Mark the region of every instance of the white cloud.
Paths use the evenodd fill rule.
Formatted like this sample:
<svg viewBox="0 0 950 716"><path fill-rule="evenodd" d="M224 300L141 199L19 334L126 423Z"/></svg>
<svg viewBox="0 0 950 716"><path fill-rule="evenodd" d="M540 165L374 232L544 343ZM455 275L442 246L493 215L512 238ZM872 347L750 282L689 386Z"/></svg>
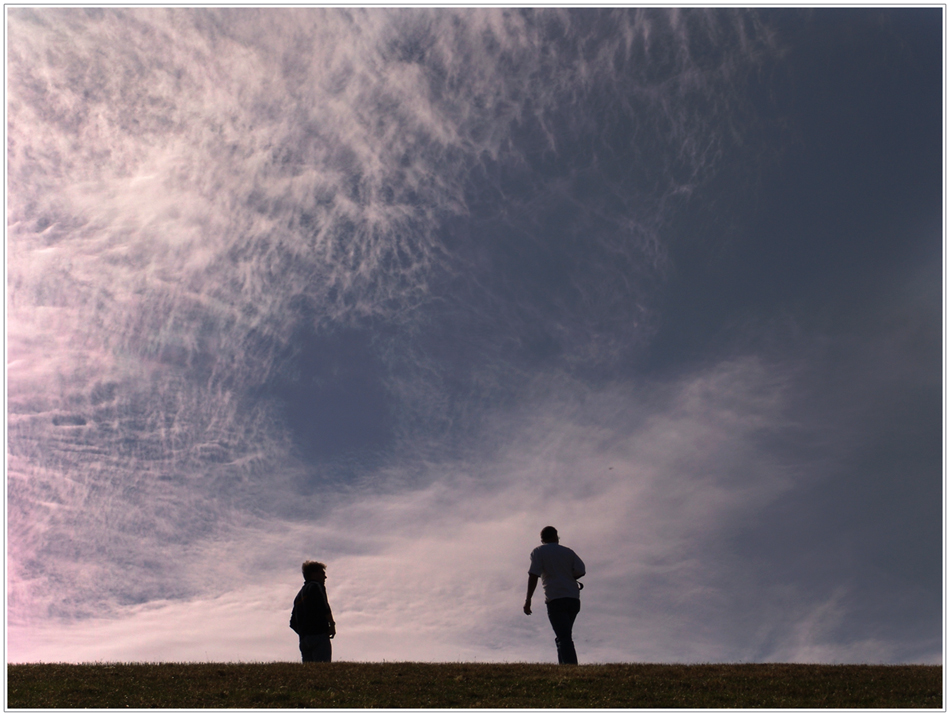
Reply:
<svg viewBox="0 0 950 716"><path fill-rule="evenodd" d="M10 659L64 659L57 646L39 647L54 631L76 659L180 660L186 659L268 660L292 658L293 635L285 626L301 559L316 558L328 562L328 587L340 631L335 647L338 658L352 660L549 660L553 652L543 609L530 618L521 614L528 554L544 524L558 525L565 543L576 549L588 564L584 608L578 622L578 644L584 660L706 660L738 653L719 633L703 634L705 620L719 609L733 609L735 598L724 591L723 572L738 574L721 547L723 536L791 486L796 472L774 462L760 444L761 435L782 427L782 380L753 360L723 365L648 396L623 385L593 392L579 385L541 390L548 398L514 414L500 414L478 460L429 465L426 486L329 497L336 506L300 520L230 518L230 528L192 545L181 576L198 596L118 609L113 620L39 627L28 648L23 641L36 626L11 625ZM119 636L134 628L144 645L136 649ZM100 636L94 648L84 642L93 628ZM239 623L254 624L249 630L233 629Z"/></svg>
<svg viewBox="0 0 950 716"><path fill-rule="evenodd" d="M777 458L763 438L785 427L786 372L751 359L731 361L663 387L619 382L603 389L511 364L506 347L525 339L520 328L546 320L572 366L612 364L647 331L649 281L664 259L658 236L672 197L689 192L713 167L728 138L734 75L770 46L763 28L695 14L399 10L19 9L9 11L9 358L8 591L10 659L255 660L297 658L286 616L301 558L318 557L330 562L331 594L340 622L337 658L549 660L553 652L545 616L520 614L528 553L544 524L555 523L591 567L577 631L584 660L708 660L757 653L756 630L727 635L713 625L714 615L751 607L741 590L753 582L723 544L731 530L804 479L803 466ZM387 346L388 385L403 409L435 422L468 399L457 415L477 414L446 448L438 435L409 435L389 463L355 485L332 484L293 454L291 429L272 405L252 398L280 366L281 351L301 324L344 326L368 317L405 329L409 339ZM561 261L571 269L539 306L505 283L521 281L520 265L498 278L497 236L472 238L463 257L442 241L447 219L468 216L475 174L504 226L522 228L537 255L552 256L539 214L564 206L579 207ZM446 300L432 286L454 280L484 301L471 310L502 331L476 346L472 395L448 389L455 366L413 342L434 320L423 309ZM542 175L535 165L569 156L577 137L598 147L603 118L622 118L640 139L620 180L609 176L594 151L579 165ZM787 654L837 654L803 616ZM689 48L698 31L718 36L725 54L694 58ZM604 196L583 196L589 176L611 190ZM546 33L563 30L558 53ZM585 109L596 93L600 115Z"/></svg>

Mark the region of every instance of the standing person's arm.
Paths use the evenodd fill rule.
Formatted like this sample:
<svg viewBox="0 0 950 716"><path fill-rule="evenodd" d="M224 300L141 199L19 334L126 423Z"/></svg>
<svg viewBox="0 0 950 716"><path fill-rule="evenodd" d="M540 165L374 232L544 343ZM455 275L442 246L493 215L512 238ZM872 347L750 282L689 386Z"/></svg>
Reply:
<svg viewBox="0 0 950 716"><path fill-rule="evenodd" d="M539 577L537 575L529 573L527 588L527 594L524 606L524 613L529 616L532 612L531 607L531 600L536 588Z"/></svg>
<svg viewBox="0 0 950 716"><path fill-rule="evenodd" d="M327 597L325 585L321 585L321 589L325 608L325 617L329 627L329 635L331 639L336 635L335 623Z"/></svg>
<svg viewBox="0 0 950 716"><path fill-rule="evenodd" d="M325 599L326 608L326 612L325 616L329 627L329 637L333 638L336 634L335 622L329 605L327 600Z"/></svg>

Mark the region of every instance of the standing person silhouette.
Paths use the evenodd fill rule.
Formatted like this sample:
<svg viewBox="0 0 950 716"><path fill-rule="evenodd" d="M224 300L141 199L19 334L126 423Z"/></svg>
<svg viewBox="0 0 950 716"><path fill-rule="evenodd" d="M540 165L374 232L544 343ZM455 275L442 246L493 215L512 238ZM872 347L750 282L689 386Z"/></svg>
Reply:
<svg viewBox="0 0 950 716"><path fill-rule="evenodd" d="M302 571L305 583L295 598L290 622L290 626L299 636L299 646L303 662L330 662L332 655L331 640L336 634L335 624L327 598L325 586L326 576L326 565L320 562L306 561L302 565Z"/></svg>
<svg viewBox="0 0 950 716"><path fill-rule="evenodd" d="M549 620L555 633L559 664L577 664L577 657L572 637L573 624L580 609L580 590L584 587L575 581L586 574L585 565L573 550L560 545L557 530L551 526L546 526L540 533L542 544L531 551L526 600L524 606L524 614L531 615L531 600L540 577L542 581Z"/></svg>

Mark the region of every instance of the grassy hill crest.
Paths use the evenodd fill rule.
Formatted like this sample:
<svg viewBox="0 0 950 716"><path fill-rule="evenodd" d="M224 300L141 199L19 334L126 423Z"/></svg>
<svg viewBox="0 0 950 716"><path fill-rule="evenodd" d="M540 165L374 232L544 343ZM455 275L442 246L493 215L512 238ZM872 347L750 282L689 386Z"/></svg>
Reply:
<svg viewBox="0 0 950 716"><path fill-rule="evenodd" d="M8 664L7 709L99 708L173 708L177 709L288 708L471 708L570 709L743 708L842 708L938 709L943 707L942 666L815 665L809 664L593 664L573 667L522 663L379 663L341 662L326 664L272 663L172 663Z"/></svg>

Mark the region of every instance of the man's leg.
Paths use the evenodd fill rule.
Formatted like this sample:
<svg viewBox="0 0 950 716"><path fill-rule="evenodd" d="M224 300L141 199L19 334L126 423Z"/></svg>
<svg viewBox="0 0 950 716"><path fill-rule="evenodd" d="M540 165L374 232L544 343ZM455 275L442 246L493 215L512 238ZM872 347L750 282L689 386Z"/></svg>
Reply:
<svg viewBox="0 0 950 716"><path fill-rule="evenodd" d="M332 648L329 634L316 635L317 641L314 647L315 661L322 662L331 662L332 658Z"/></svg>
<svg viewBox="0 0 950 716"><path fill-rule="evenodd" d="M309 662L314 661L312 650L307 636L300 635L299 646L302 658L302 662L306 663Z"/></svg>
<svg viewBox="0 0 950 716"><path fill-rule="evenodd" d="M302 636L300 642L300 646L303 662L330 662L332 657L332 652L331 641L328 634L316 634Z"/></svg>
<svg viewBox="0 0 950 716"><path fill-rule="evenodd" d="M572 638L572 630L574 622L580 608L580 599L563 598L553 600L547 603L549 620L555 633L559 664L577 664L577 657Z"/></svg>

